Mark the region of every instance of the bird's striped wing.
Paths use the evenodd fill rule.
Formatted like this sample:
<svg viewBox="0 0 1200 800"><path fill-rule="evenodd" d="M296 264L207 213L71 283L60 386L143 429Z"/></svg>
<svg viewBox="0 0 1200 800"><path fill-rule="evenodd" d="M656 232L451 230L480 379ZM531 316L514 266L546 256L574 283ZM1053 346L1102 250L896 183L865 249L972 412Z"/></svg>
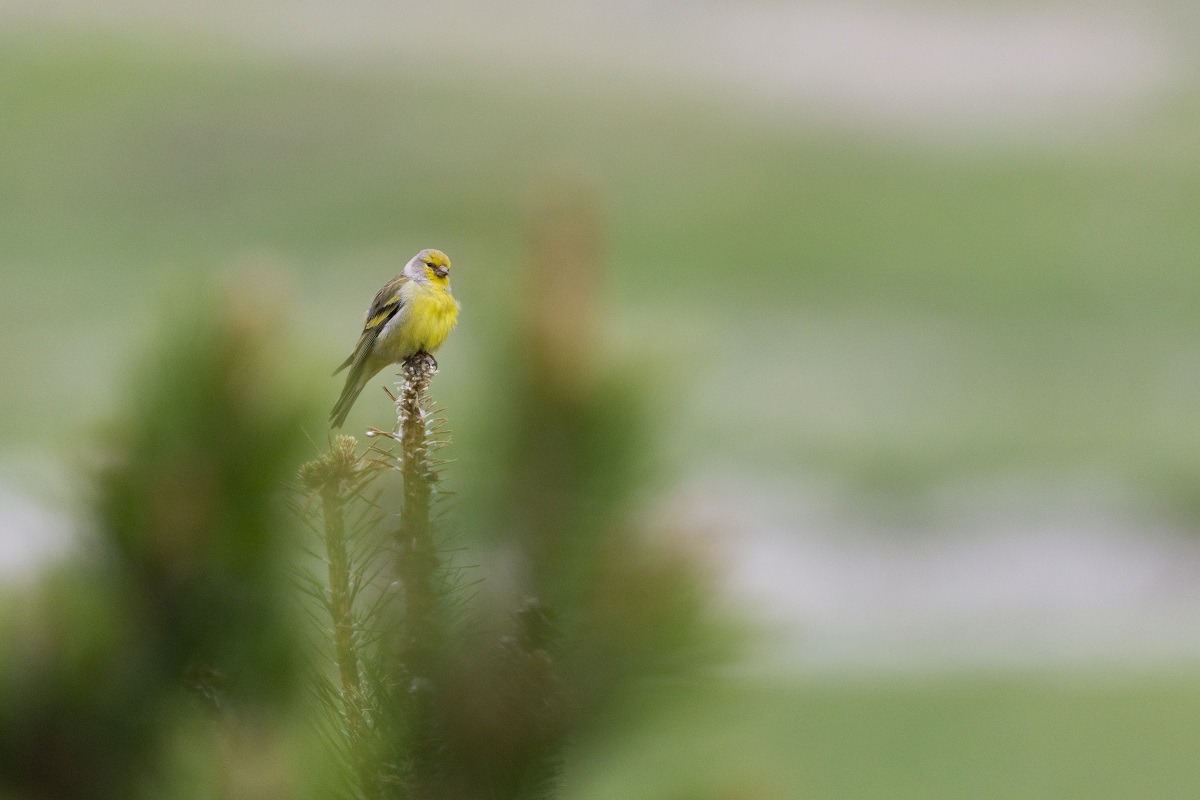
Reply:
<svg viewBox="0 0 1200 800"><path fill-rule="evenodd" d="M359 340L350 356L333 372L334 376L344 369L353 365L352 373L364 362L370 352L375 341L385 325L399 312L403 304L401 298L400 289L408 279L405 275L400 275L388 282L377 292L367 313L365 324Z"/></svg>

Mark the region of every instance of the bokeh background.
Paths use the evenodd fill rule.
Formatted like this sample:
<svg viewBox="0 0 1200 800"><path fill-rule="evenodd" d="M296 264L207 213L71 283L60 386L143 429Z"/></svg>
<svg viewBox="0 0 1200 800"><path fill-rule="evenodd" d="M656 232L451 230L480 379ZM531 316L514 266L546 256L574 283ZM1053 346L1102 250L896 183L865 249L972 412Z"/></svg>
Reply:
<svg viewBox="0 0 1200 800"><path fill-rule="evenodd" d="M539 214L565 205L598 243L598 271L577 311L599 327L600 350L653 402L655 463L635 512L682 539L712 573L720 603L758 633L702 701L648 716L631 735L570 765L568 797L1196 797L1200 776L1191 748L1200 718L1200 194L1200 17L1187 3L739 2L388 3L0 0L0 370L7 390L0 426L0 577L17 586L74 546L81 513L79 466L158 334L210 283L245 288L301 354L287 373L331 405L340 385L324 376L349 350L371 293L418 249L432 245L450 253L463 322L443 351L434 392L451 413L456 463L448 476L468 513L489 485L500 346L521 323ZM349 427L386 423L386 398L366 391Z"/></svg>

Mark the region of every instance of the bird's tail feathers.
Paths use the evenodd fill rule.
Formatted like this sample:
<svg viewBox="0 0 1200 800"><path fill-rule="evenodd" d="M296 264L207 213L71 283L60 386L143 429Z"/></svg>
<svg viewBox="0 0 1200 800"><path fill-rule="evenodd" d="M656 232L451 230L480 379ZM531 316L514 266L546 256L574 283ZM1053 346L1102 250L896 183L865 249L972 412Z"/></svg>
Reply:
<svg viewBox="0 0 1200 800"><path fill-rule="evenodd" d="M331 373L331 376L335 376L353 363L355 353L351 353L343 363Z"/></svg>
<svg viewBox="0 0 1200 800"><path fill-rule="evenodd" d="M331 427L335 428L341 428L348 414L362 390L371 378L365 376L365 371L352 372L347 378L347 380L342 392L330 415Z"/></svg>

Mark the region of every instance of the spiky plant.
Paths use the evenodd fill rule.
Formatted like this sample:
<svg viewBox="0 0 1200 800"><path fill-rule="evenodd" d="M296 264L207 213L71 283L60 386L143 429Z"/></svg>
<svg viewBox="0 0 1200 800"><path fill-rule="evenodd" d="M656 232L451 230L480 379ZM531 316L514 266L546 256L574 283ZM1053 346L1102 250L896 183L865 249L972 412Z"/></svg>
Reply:
<svg viewBox="0 0 1200 800"><path fill-rule="evenodd" d="M325 455L302 466L300 476L306 495L300 510L324 545L325 575L305 574L306 592L318 600L331 641L336 677L318 676L318 691L338 720L337 750L343 754L355 785L354 795L366 798L422 796L418 787L428 784L436 772L437 736L435 732L434 689L445 630L439 609L448 579L435 539L434 510L439 496L440 464L435 452L445 443L445 419L435 411L427 392L438 367L430 356L421 353L404 362L394 398L398 418L394 430L369 429L367 435L375 440L364 456L359 455L354 437L338 436ZM389 515L382 506L376 482L383 476L399 474L402 503L398 515Z"/></svg>
<svg viewBox="0 0 1200 800"><path fill-rule="evenodd" d="M324 544L327 582L311 573L303 573L303 586L318 602L328 620L337 675L335 680L318 673L316 685L319 694L340 720L341 740L335 738L336 750L343 755L356 782L358 794L369 800L382 797L378 758L381 746L372 706L374 700L364 673L365 651L373 637L368 625L371 615L362 603L364 592L370 589L371 564L376 561L376 549L370 545L369 534L384 516L377 503L378 495L367 492L380 473L379 462L358 456L356 439L344 435L336 437L325 455L304 465L300 471L301 482L310 498L320 503L319 524L311 524L313 515L303 515ZM347 514L353 514L348 531Z"/></svg>

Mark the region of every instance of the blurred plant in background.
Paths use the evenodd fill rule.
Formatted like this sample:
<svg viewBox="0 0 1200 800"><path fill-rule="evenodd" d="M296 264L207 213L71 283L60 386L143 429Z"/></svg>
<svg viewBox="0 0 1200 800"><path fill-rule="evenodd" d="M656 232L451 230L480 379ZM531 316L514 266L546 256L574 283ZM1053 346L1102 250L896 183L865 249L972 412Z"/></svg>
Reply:
<svg viewBox="0 0 1200 800"><path fill-rule="evenodd" d="M235 796L292 796L295 778L273 762L282 717L295 698L299 633L287 579L290 524L277 498L281 483L294 468L306 405L282 383L272 363L279 355L257 297L244 297L181 323L161 349L105 450L106 465L95 477L94 529L83 554L60 568L30 596L11 597L4 608L5 646L0 652L0 786L5 797L110 798L170 795L172 746L215 724L204 747L214 759L203 779ZM236 782L244 772L259 786L248 794ZM261 783L278 774L281 782L269 791Z"/></svg>

